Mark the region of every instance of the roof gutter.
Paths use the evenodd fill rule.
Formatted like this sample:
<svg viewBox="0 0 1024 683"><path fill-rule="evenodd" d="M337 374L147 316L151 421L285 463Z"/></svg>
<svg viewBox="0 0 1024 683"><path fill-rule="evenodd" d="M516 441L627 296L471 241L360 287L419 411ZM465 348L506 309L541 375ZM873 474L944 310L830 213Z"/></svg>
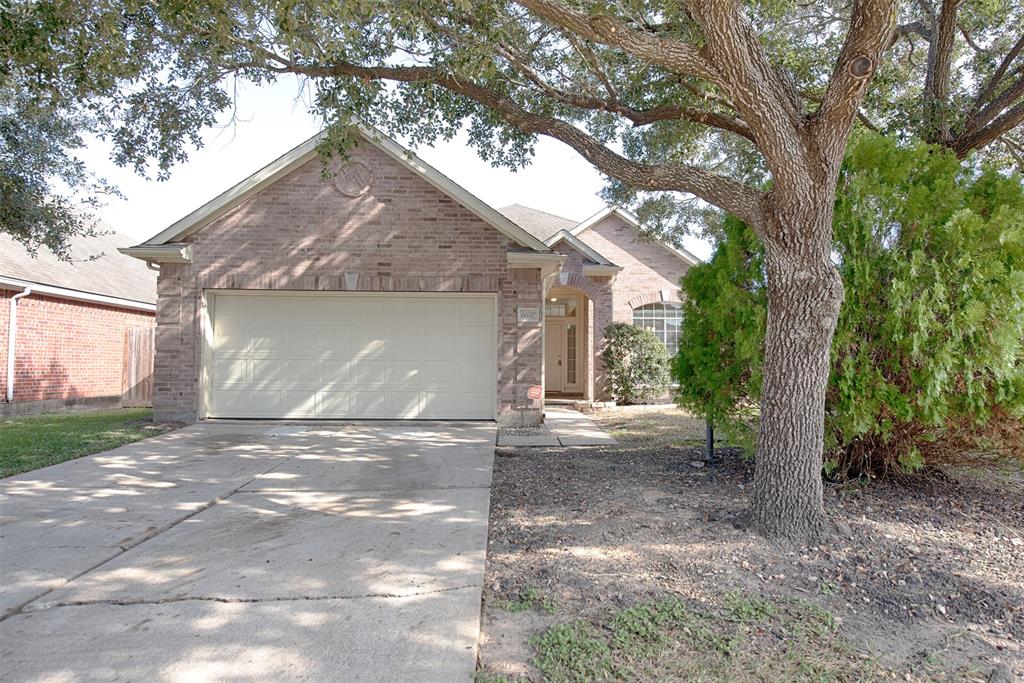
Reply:
<svg viewBox="0 0 1024 683"><path fill-rule="evenodd" d="M555 252L515 252L511 251L507 253L508 268L517 269L540 269L543 276L560 271L566 256Z"/></svg>
<svg viewBox="0 0 1024 683"><path fill-rule="evenodd" d="M59 287L39 284L12 278L0 277L0 288L24 290L29 289L35 294L86 302L150 312L155 312L156 308L155 304L105 295L86 292Z"/></svg>
<svg viewBox="0 0 1024 683"><path fill-rule="evenodd" d="M157 263L192 263L192 244L177 243L155 244L144 243L137 246L118 248L119 253L142 260L148 264Z"/></svg>
<svg viewBox="0 0 1024 683"><path fill-rule="evenodd" d="M6 378L6 403L13 403L15 381L15 370L18 302L21 299L31 295L33 291L32 287L26 287L19 293L13 296L10 300Z"/></svg>

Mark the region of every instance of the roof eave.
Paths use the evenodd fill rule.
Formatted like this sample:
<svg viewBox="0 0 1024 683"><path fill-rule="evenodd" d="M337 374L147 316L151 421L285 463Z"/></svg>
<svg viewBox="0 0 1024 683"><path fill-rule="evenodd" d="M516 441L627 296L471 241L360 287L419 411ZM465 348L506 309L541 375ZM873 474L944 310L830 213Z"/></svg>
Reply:
<svg viewBox="0 0 1024 683"><path fill-rule="evenodd" d="M154 245L154 244L145 243L132 247L118 248L119 253L151 263L192 263L192 248L191 244L174 243Z"/></svg>
<svg viewBox="0 0 1024 683"><path fill-rule="evenodd" d="M154 303L101 294L23 280L18 278L0 277L0 287L15 288L24 291L30 288L34 294L51 297L104 305L114 307L154 312L156 308Z"/></svg>
<svg viewBox="0 0 1024 683"><path fill-rule="evenodd" d="M199 230L226 212L316 157L316 148L325 135L322 131L173 224L144 243L146 245L161 245L178 241ZM475 215L521 246L540 252L549 251L545 244L458 184L377 129L360 123L358 128L363 138L415 173L441 192L454 199Z"/></svg>
<svg viewBox="0 0 1024 683"><path fill-rule="evenodd" d="M548 247L553 247L559 243L564 241L593 261L600 265L607 266L615 265L612 262L567 230L561 230L550 238L545 242Z"/></svg>

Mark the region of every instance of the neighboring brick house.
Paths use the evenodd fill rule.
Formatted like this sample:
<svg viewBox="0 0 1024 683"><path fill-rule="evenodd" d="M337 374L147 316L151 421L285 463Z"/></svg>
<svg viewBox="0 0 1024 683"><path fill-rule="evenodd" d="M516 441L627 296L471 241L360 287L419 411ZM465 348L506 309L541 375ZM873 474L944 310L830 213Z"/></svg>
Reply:
<svg viewBox="0 0 1024 683"><path fill-rule="evenodd" d="M684 251L642 237L631 215L611 208L582 223L519 207L496 211L381 133L364 128L362 140L346 160L336 162L334 178L323 180L316 136L149 240L121 252L159 265L154 407L161 419L264 418L496 419L503 423L535 424L542 418L544 393L598 399L605 395L598 354L605 324L618 319L651 327L671 345L678 326L678 279L696 259Z"/></svg>
<svg viewBox="0 0 1024 683"><path fill-rule="evenodd" d="M100 225L96 236L71 239L71 262L61 260L42 246L33 258L22 245L6 235L0 235L0 347L5 355L0 365L1 415L15 415L79 407L117 407L128 392L138 401L139 386L125 386L126 339L132 330L139 330L142 338L151 337L155 321L156 273L138 261L122 255L117 250L135 242ZM140 368L152 363L141 357Z"/></svg>

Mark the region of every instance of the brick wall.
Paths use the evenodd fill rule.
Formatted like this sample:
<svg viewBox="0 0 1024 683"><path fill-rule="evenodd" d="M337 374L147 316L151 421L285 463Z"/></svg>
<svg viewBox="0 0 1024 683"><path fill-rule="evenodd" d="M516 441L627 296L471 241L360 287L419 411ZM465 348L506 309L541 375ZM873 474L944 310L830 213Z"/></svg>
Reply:
<svg viewBox="0 0 1024 683"><path fill-rule="evenodd" d="M604 365L600 358L604 338L603 329L613 321L633 323L633 301L643 299L647 303L662 300L662 292L670 292L672 298L678 298L679 280L689 267L687 263L660 244L643 238L634 227L614 213L576 237L623 269L614 279L599 277L587 278L582 273L584 257L565 241L556 246L556 250L567 256L558 284L575 288L585 294L589 301L587 326L588 384L584 392L585 397L600 400L610 398L607 389Z"/></svg>
<svg viewBox="0 0 1024 683"><path fill-rule="evenodd" d="M154 314L143 312L32 294L18 300L18 332L16 342L15 385L14 402L20 402L121 396L125 330L130 327L141 327L154 325ZM6 400L7 381L6 369L10 300L18 291L0 289L0 400Z"/></svg>
<svg viewBox="0 0 1024 683"><path fill-rule="evenodd" d="M636 229L616 214L612 214L579 235L579 239L617 265L624 268L612 282L613 320L620 322L632 323L632 308L628 302L641 297L657 295L662 291L672 292L674 297L678 297L679 281L690 266L685 261L657 242L645 239ZM658 297L650 300L662 300Z"/></svg>
<svg viewBox="0 0 1024 683"><path fill-rule="evenodd" d="M521 419L514 409L524 405L527 386L541 383L542 353L541 325L517 325L517 306L541 307L543 294L539 270L510 270L506 254L515 243L373 145L364 144L352 152L351 158L367 165L373 173L369 191L357 198L349 197L321 177L321 163L314 159L188 237L193 246L193 264L164 264L159 275L154 401L158 416L195 420L200 407L202 293L206 289L262 289L418 292L496 292L498 296L498 413L504 421ZM527 420L540 419L536 403L527 414Z"/></svg>

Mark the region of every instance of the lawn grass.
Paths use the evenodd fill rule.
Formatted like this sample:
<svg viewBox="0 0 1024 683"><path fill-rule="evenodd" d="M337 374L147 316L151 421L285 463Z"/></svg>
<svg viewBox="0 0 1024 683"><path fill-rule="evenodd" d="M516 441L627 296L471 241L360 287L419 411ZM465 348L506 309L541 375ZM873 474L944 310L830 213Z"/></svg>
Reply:
<svg viewBox="0 0 1024 683"><path fill-rule="evenodd" d="M770 601L758 596L727 593L718 608L696 608L677 598L641 604L594 619L579 619L553 626L530 642L536 654L534 663L547 681L586 683L593 681L767 681L864 681L882 679L886 674L873 661L856 653L839 634L832 614L803 600Z"/></svg>
<svg viewBox="0 0 1024 683"><path fill-rule="evenodd" d="M76 458L104 451L162 433L170 429L153 425L151 409L123 409L117 410L67 414L54 414L0 419L0 478L30 471Z"/></svg>

